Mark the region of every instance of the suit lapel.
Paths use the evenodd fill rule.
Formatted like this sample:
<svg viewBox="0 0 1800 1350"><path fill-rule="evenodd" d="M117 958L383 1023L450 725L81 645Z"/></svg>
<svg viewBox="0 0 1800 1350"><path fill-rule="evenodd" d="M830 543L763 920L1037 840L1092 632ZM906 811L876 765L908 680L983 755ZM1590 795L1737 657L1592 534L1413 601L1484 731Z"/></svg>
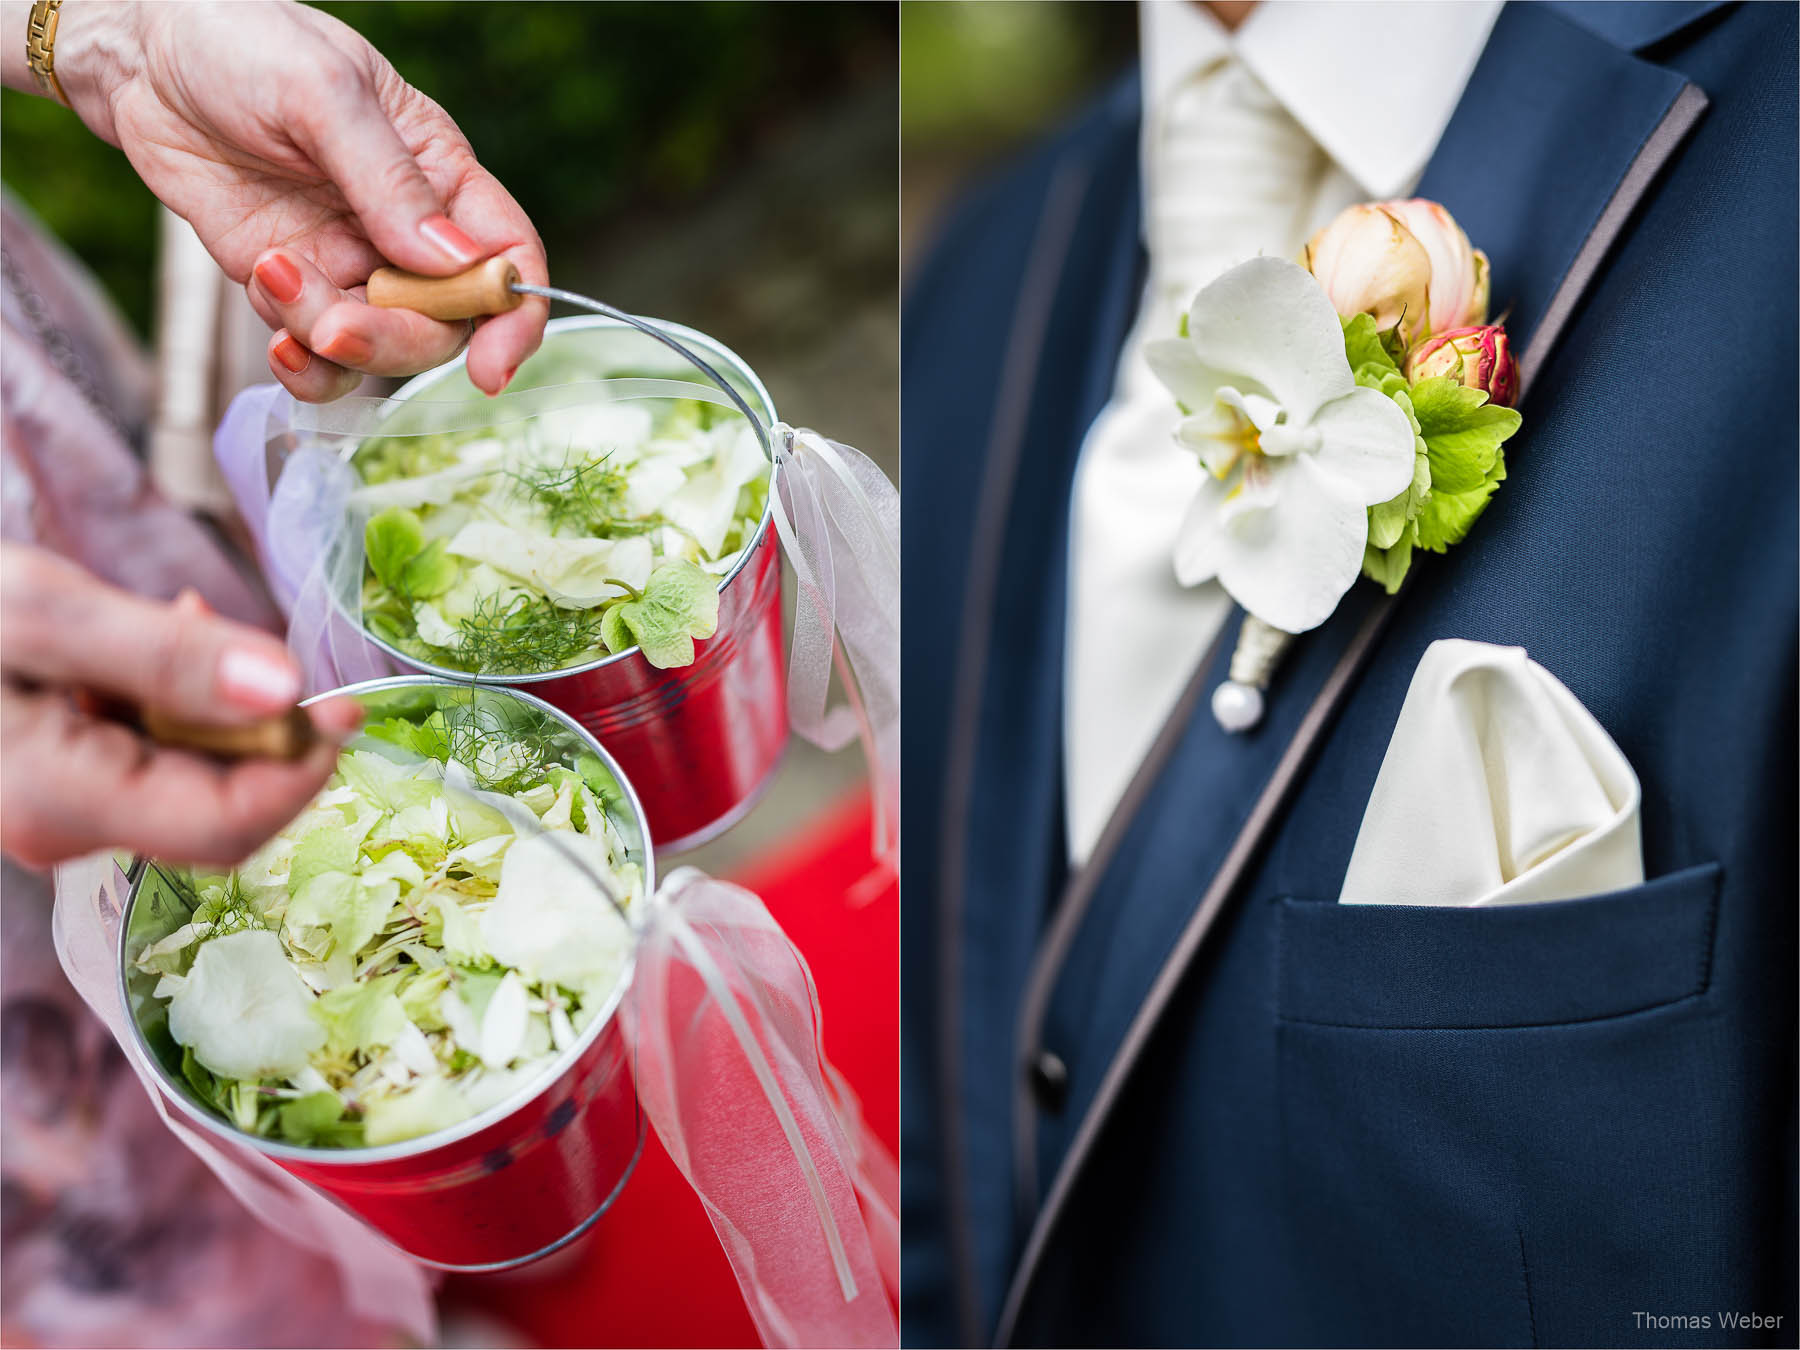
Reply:
<svg viewBox="0 0 1800 1350"><path fill-rule="evenodd" d="M1042 923L1043 908L1027 898L1047 894L1060 876L1061 679L1068 506L1074 466L1085 431L1103 405L1136 296L1139 254L1133 82L1115 93L1115 123L1101 140L1066 156L1049 181L1008 338L990 437L958 648L943 806L938 887L943 1039L938 1047L947 1198L962 1324L971 1345L985 1336L1014 1243L1009 1235L1010 1199L1005 1164L1007 1066L1011 1057L1010 1022L983 1014L999 990L1016 991Z"/></svg>
<svg viewBox="0 0 1800 1350"><path fill-rule="evenodd" d="M1168 759L1110 831L1117 845L1077 908L1059 913L1037 963L1020 1032L1019 1063L1026 1066L1055 1038L1072 1050L1067 1108L1058 1120L1032 1117L1037 1129L1015 1129L1021 1141L1039 1137L1056 1170L1025 1242L998 1330L1006 1341L1046 1245L1123 1084L1171 996L1263 844L1363 663L1375 652L1395 601L1359 582L1329 622L1297 643L1277 677L1266 722L1248 736L1226 737L1191 698L1165 732ZM1510 307L1509 326L1532 374L1540 369L1636 208L1702 113L1706 100L1693 86L1544 6L1512 4L1504 10L1418 190L1452 210L1492 259L1496 310ZM1512 449L1528 465L1531 407L1526 397L1527 429ZM1222 678L1227 649L1214 655L1203 688ZM1455 566L1455 557L1426 556L1420 566ZM1081 1011L1058 1024L1057 1007ZM1064 964L1070 950L1083 951L1082 962Z"/></svg>

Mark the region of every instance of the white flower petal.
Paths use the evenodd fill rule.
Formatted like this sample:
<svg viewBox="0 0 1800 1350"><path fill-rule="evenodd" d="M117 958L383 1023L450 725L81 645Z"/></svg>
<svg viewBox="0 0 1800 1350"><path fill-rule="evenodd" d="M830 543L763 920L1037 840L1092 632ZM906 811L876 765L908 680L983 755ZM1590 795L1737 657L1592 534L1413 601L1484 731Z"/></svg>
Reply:
<svg viewBox="0 0 1800 1350"><path fill-rule="evenodd" d="M1175 544L1174 561L1177 579L1183 586L1194 586L1217 576L1226 551L1225 533L1220 520L1222 507L1229 490L1226 484L1209 476L1203 480L1180 525Z"/></svg>
<svg viewBox="0 0 1800 1350"><path fill-rule="evenodd" d="M291 1081L295 1087L306 1093L328 1092L335 1097L339 1095L331 1086L328 1080L316 1069L309 1064L292 1076Z"/></svg>
<svg viewBox="0 0 1800 1350"><path fill-rule="evenodd" d="M466 1003L454 991L447 989L439 996L438 1012L459 1048L475 1053L480 1043L480 1027Z"/></svg>
<svg viewBox="0 0 1800 1350"><path fill-rule="evenodd" d="M1245 392L1228 385L1219 390L1218 401L1235 410L1259 432L1265 432L1278 424L1283 414L1282 406L1264 395L1253 391Z"/></svg>
<svg viewBox="0 0 1800 1350"><path fill-rule="evenodd" d="M1410 485L1415 467L1415 437L1406 415L1394 401L1374 389L1357 388L1319 408L1311 427L1320 433L1320 443L1312 455L1318 467L1367 506L1389 501Z"/></svg>
<svg viewBox="0 0 1800 1350"><path fill-rule="evenodd" d="M1277 462L1280 498L1277 509L1246 513L1220 532L1218 576L1222 585L1245 609L1278 629L1295 634L1312 629L1327 619L1360 573L1367 534L1366 504L1334 479L1322 473L1307 455Z"/></svg>
<svg viewBox="0 0 1800 1350"><path fill-rule="evenodd" d="M462 642L462 634L459 628L449 622L435 605L429 602L419 602L414 605L413 610L417 634L421 641L440 648L453 649Z"/></svg>
<svg viewBox="0 0 1800 1350"><path fill-rule="evenodd" d="M540 415L533 424L534 440L542 454L565 459L572 453L597 457L604 454L627 455L650 437L653 421L652 411L641 401L613 402L596 401L569 408L551 410Z"/></svg>
<svg viewBox="0 0 1800 1350"><path fill-rule="evenodd" d="M1250 446L1242 421L1226 407L1216 400L1204 410L1187 417L1178 424L1175 439L1178 445L1195 453L1208 474L1222 479L1235 467Z"/></svg>
<svg viewBox="0 0 1800 1350"><path fill-rule="evenodd" d="M451 554L481 562L534 587L556 602L583 607L627 592L610 582L616 545L613 541L587 538L564 538L509 527L492 521L474 521L460 529L446 547Z"/></svg>
<svg viewBox="0 0 1800 1350"><path fill-rule="evenodd" d="M666 501L686 483L686 475L681 465L668 456L663 456L641 462L632 469L628 478L625 496L625 509L630 515L642 517L651 515L660 510Z"/></svg>
<svg viewBox="0 0 1800 1350"><path fill-rule="evenodd" d="M309 1053L325 1044L325 1029L312 1015L313 996L292 966L276 933L260 929L250 929L208 941L198 951L186 980L169 1001L169 1029L176 1042L192 1048L200 1062L215 1073L232 1079L290 1078L306 1066Z"/></svg>
<svg viewBox="0 0 1800 1350"><path fill-rule="evenodd" d="M641 592L647 584L655 563L654 548L647 534L627 537L616 541L611 562L611 576Z"/></svg>
<svg viewBox="0 0 1800 1350"><path fill-rule="evenodd" d="M491 954L502 963L516 968L529 979L577 987L596 974L619 969L630 946L630 930L585 871L567 856L569 852L588 861L603 876L613 876L603 843L585 835L568 832L544 833L518 841L507 851L497 895L481 917L481 932ZM625 888L614 883L623 898Z"/></svg>
<svg viewBox="0 0 1800 1350"><path fill-rule="evenodd" d="M465 1096L447 1077L426 1076L408 1090L374 1098L365 1107L364 1133L367 1144L377 1146L424 1135L455 1125L475 1113Z"/></svg>
<svg viewBox="0 0 1800 1350"><path fill-rule="evenodd" d="M663 514L671 522L694 537L707 555L716 556L734 519L737 500L742 487L766 473L768 466L752 433L740 423L719 430L729 434L721 440L713 462L690 476L686 484L663 504Z"/></svg>
<svg viewBox="0 0 1800 1350"><path fill-rule="evenodd" d="M361 874L365 882L391 879L404 882L409 887L417 886L424 881L424 872L418 863L404 851L397 850L386 855L380 860L365 867ZM408 808L416 811L420 808Z"/></svg>
<svg viewBox="0 0 1800 1350"><path fill-rule="evenodd" d="M1249 456L1236 483L1229 488L1220 504L1218 517L1221 528L1231 531L1247 514L1274 509L1280 497L1277 469L1265 456Z"/></svg>
<svg viewBox="0 0 1800 1350"><path fill-rule="evenodd" d="M354 506L365 508L372 513L392 506L411 507L447 504L458 493L486 474L493 472L507 448L500 440L482 439L465 443L458 450L458 463L440 471L359 487L350 494L349 501Z"/></svg>
<svg viewBox="0 0 1800 1350"><path fill-rule="evenodd" d="M1145 359L1151 370L1191 414L1205 415L1217 401L1221 388L1233 384L1233 378L1228 371L1207 365L1200 357L1192 342L1186 338L1166 338L1147 341L1143 348Z"/></svg>
<svg viewBox="0 0 1800 1350"><path fill-rule="evenodd" d="M517 1057L524 1043L529 1019L526 987L516 972L508 972L491 995L481 1021L478 1055L489 1068L503 1068Z"/></svg>
<svg viewBox="0 0 1800 1350"><path fill-rule="evenodd" d="M1343 329L1332 303L1315 279L1303 268L1282 258L1254 258L1230 270L1198 293L1189 312L1189 341L1200 365L1250 379L1285 409L1290 423L1308 423L1321 405L1355 388L1344 348ZM1247 388L1240 377L1230 381L1241 390Z"/></svg>
<svg viewBox="0 0 1800 1350"><path fill-rule="evenodd" d="M553 1045L558 1052L566 1050L576 1041L576 1034L565 1008L559 1004L551 1009L549 1016L550 1028Z"/></svg>

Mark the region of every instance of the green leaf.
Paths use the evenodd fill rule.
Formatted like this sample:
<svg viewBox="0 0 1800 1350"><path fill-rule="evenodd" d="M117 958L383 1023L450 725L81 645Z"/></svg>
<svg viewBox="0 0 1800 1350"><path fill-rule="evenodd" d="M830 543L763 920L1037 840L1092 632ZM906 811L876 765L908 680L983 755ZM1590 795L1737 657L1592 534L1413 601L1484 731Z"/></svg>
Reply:
<svg viewBox="0 0 1800 1350"><path fill-rule="evenodd" d="M1435 486L1417 520L1419 546L1435 552L1442 552L1465 538L1474 522L1485 509L1495 490L1506 475L1503 455L1497 455L1487 474L1474 488L1461 492L1440 491Z"/></svg>
<svg viewBox="0 0 1800 1350"><path fill-rule="evenodd" d="M443 594L457 581L460 571L459 565L446 551L446 541L442 538L433 540L407 562L401 576L401 583L396 589L406 596L419 601Z"/></svg>
<svg viewBox="0 0 1800 1350"><path fill-rule="evenodd" d="M718 612L717 580L689 560L663 562L651 575L640 597L619 602L607 610L602 621L602 639L614 654L636 645L652 666L665 669L686 666L694 660L693 640L708 638L716 631Z"/></svg>
<svg viewBox="0 0 1800 1350"><path fill-rule="evenodd" d="M413 511L400 507L390 507L372 516L365 526L364 549L371 568L382 582L392 590L401 591L406 565L425 548L425 536L420 518Z"/></svg>
<svg viewBox="0 0 1800 1350"><path fill-rule="evenodd" d="M1385 550L1396 544L1418 514L1432 489L1432 473L1426 443L1419 434L1419 424L1404 379L1394 370L1381 380L1381 388L1405 413L1414 430L1415 450L1414 476L1406 489L1387 502L1369 508L1369 543L1379 550Z"/></svg>
<svg viewBox="0 0 1800 1350"><path fill-rule="evenodd" d="M450 739L447 725L441 711L435 711L422 721L416 722L404 717L394 717L363 726L364 734L400 747L422 757L445 761L450 758Z"/></svg>
<svg viewBox="0 0 1800 1350"><path fill-rule="evenodd" d="M1499 455L1502 443L1517 431L1522 419L1516 411L1490 404L1485 393L1464 386L1449 377L1436 377L1411 387L1411 400L1431 461L1433 490L1455 495L1481 488Z"/></svg>
<svg viewBox="0 0 1800 1350"><path fill-rule="evenodd" d="M438 1000L449 984L450 974L448 967L444 966L432 971L421 971L404 982L397 996L407 1016L425 1032L441 1029L443 1023L438 1011Z"/></svg>
<svg viewBox="0 0 1800 1350"><path fill-rule="evenodd" d="M576 760L576 771L604 808L610 814L622 811L624 806L624 794L616 778L598 757L591 754L581 754Z"/></svg>
<svg viewBox="0 0 1800 1350"><path fill-rule="evenodd" d="M201 1100L221 1111L226 1110L226 1097L230 1085L229 1080L223 1080L201 1064L191 1046L184 1046L182 1050L181 1069L183 1077Z"/></svg>
<svg viewBox="0 0 1800 1350"><path fill-rule="evenodd" d="M326 1031L328 1049L345 1054L389 1045L406 1030L409 1019L395 991L401 977L397 972L363 982L344 985L321 994L312 1005L314 1014Z"/></svg>
<svg viewBox="0 0 1800 1350"><path fill-rule="evenodd" d="M1363 313L1343 321L1347 360L1360 385L1379 388L1387 375L1399 375L1399 370L1371 315ZM1406 387L1402 376L1401 387Z"/></svg>
<svg viewBox="0 0 1800 1350"><path fill-rule="evenodd" d="M1394 498L1369 509L1370 526L1369 543L1376 548L1385 550L1398 542L1421 510L1432 491L1432 473L1428 455L1423 450L1423 442L1419 441L1416 448L1414 477L1408 487Z"/></svg>
<svg viewBox="0 0 1800 1350"><path fill-rule="evenodd" d="M482 938L480 925L477 919L463 911L454 896L444 891L436 891L430 897L441 918L441 946L446 956L453 962L466 963L486 959L488 955L487 947Z"/></svg>
<svg viewBox="0 0 1800 1350"><path fill-rule="evenodd" d="M459 565L447 554L445 541L438 539L427 543L419 515L405 508L392 506L374 515L365 526L364 549L370 566L377 578L393 592L411 599L426 599L448 590L458 577Z"/></svg>
<svg viewBox="0 0 1800 1350"><path fill-rule="evenodd" d="M472 1114L469 1104L453 1084L440 1077L429 1077L420 1081L408 1091L376 1098L367 1105L364 1126L366 1142L373 1147L419 1136L454 1125Z"/></svg>
<svg viewBox="0 0 1800 1350"><path fill-rule="evenodd" d="M1363 573L1381 585L1391 594L1398 590L1410 566L1413 545L1412 532L1409 528L1393 546L1383 549L1371 545L1365 546Z"/></svg>
<svg viewBox="0 0 1800 1350"><path fill-rule="evenodd" d="M353 871L358 852L358 845L347 829L329 825L322 825L308 832L296 846L290 865L288 884L290 895L294 895L315 878L325 874L344 874Z"/></svg>
<svg viewBox="0 0 1800 1350"><path fill-rule="evenodd" d="M328 949L355 956L385 924L398 898L398 883L390 880L371 885L343 872L327 872L314 877L296 892L285 917L285 928L291 943L321 958L328 953L317 950L321 944L306 937L306 929L327 929L333 940Z"/></svg>
<svg viewBox="0 0 1800 1350"><path fill-rule="evenodd" d="M337 769L344 781L368 804L385 812L397 812L416 805L427 805L442 792L441 782L416 776L414 769L396 763L377 752L353 750L340 755Z"/></svg>
<svg viewBox="0 0 1800 1350"><path fill-rule="evenodd" d="M278 1110L278 1128L285 1141L303 1146L355 1147L363 1141L360 1123L345 1118L345 1104L334 1092L319 1091L291 1100Z"/></svg>

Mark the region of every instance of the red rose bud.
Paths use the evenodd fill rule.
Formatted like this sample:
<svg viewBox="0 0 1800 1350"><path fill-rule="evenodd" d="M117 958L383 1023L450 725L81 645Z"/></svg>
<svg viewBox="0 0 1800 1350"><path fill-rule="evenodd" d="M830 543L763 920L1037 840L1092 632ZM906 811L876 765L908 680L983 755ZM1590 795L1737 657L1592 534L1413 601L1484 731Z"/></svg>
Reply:
<svg viewBox="0 0 1800 1350"><path fill-rule="evenodd" d="M1503 326L1497 325L1460 328L1431 337L1414 349L1406 358L1404 372L1410 384L1441 376L1451 377L1467 387L1483 390L1493 404L1510 407L1516 402L1519 390L1518 368Z"/></svg>

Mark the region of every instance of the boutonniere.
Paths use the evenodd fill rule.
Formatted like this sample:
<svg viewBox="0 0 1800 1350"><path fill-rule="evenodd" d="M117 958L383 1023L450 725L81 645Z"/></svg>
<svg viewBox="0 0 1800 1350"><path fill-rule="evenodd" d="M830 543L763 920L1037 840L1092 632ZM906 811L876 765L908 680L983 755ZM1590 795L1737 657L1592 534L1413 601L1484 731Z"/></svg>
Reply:
<svg viewBox="0 0 1800 1350"><path fill-rule="evenodd" d="M1247 612L1227 679L1213 695L1213 714L1227 731L1244 731L1261 720L1268 681L1292 638L1325 622L1360 575L1396 592L1420 549L1440 553L1464 539L1505 475L1502 444L1518 430L1518 373L1503 326L1487 323L1489 264L1445 209L1434 202L1415 200L1351 207L1309 241L1303 266L1276 258L1256 258L1227 272L1196 295L1176 337L1147 343L1146 359L1183 410L1176 443L1197 456L1207 473L1176 537L1175 571L1184 586L1215 578Z"/></svg>

